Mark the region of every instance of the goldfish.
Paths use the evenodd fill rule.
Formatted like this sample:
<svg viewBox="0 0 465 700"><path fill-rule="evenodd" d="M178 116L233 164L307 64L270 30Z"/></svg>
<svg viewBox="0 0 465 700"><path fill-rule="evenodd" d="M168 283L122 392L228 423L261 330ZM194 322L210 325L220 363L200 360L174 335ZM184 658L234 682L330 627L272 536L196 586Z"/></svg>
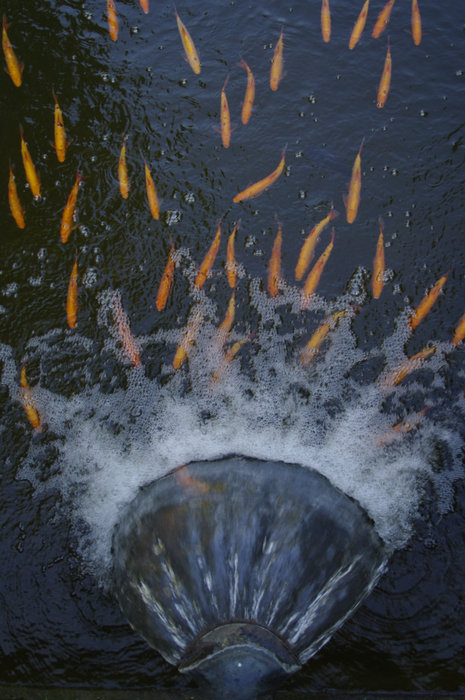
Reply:
<svg viewBox="0 0 465 700"><path fill-rule="evenodd" d="M261 180L251 185L244 190L235 195L232 202L237 203L247 199L254 198L258 196L278 179L284 169L286 148L283 149L280 162L274 171Z"/></svg>
<svg viewBox="0 0 465 700"><path fill-rule="evenodd" d="M363 138L357 155L353 165L351 178L349 186L348 196L343 198L346 209L346 219L348 223L353 223L357 215L360 200L361 182L361 154L365 139Z"/></svg>
<svg viewBox="0 0 465 700"><path fill-rule="evenodd" d="M226 371L229 364L234 357L239 351L243 344L244 344L250 339L248 337L236 342L235 342L227 352L224 357L222 362L216 370L212 374L212 381L215 382L219 381Z"/></svg>
<svg viewBox="0 0 465 700"><path fill-rule="evenodd" d="M278 220L278 230L273 245L269 266L267 289L271 296L275 297L278 292L278 285L281 278L281 257L282 235L282 229L281 224Z"/></svg>
<svg viewBox="0 0 465 700"><path fill-rule="evenodd" d="M21 370L20 381L22 389L22 403L26 413L26 415L31 425L39 434L43 429L40 416L37 410L27 378L25 365L23 365Z"/></svg>
<svg viewBox="0 0 465 700"><path fill-rule="evenodd" d="M133 365L133 366L137 367L141 366L139 347L131 331L128 318L123 308L121 300L121 296L119 292L114 292L112 298L113 314L116 325L116 332L126 355Z"/></svg>
<svg viewBox="0 0 465 700"><path fill-rule="evenodd" d="M230 114L228 103L226 95L225 90L228 80L229 75L225 81L221 93L221 115L220 119L221 123L221 134L223 146L226 148L228 148L230 144L231 131Z"/></svg>
<svg viewBox="0 0 465 700"><path fill-rule="evenodd" d="M230 298L224 320L222 322L218 328L217 341L220 345L223 343L227 335L230 331L232 327L234 321L235 313L235 290L233 290Z"/></svg>
<svg viewBox="0 0 465 700"><path fill-rule="evenodd" d="M54 110L54 144L58 160L61 163L65 161L66 151L67 146L65 129L62 114L55 92L52 90L55 105Z"/></svg>
<svg viewBox="0 0 465 700"><path fill-rule="evenodd" d="M7 71L11 78L15 86L19 87L22 83L22 73L25 65L20 66L8 36L7 31L8 26L5 15L3 15L2 32L2 46L6 61Z"/></svg>
<svg viewBox="0 0 465 700"><path fill-rule="evenodd" d="M320 347L332 328L334 328L339 319L343 317L346 313L346 309L340 312L336 312L323 322L315 331L300 353L300 359L303 364L308 364L318 352Z"/></svg>
<svg viewBox="0 0 465 700"><path fill-rule="evenodd" d="M107 0L107 17L110 36L113 41L116 41L118 37L118 20L114 0Z"/></svg>
<svg viewBox="0 0 465 700"><path fill-rule="evenodd" d="M369 0L365 0L364 4L357 20L352 31L349 42L349 49L353 49L359 40L362 33L364 29L366 22L369 4Z"/></svg>
<svg viewBox="0 0 465 700"><path fill-rule="evenodd" d="M18 227L24 230L25 226L24 212L21 205L17 191L15 177L11 165L9 167L8 199L11 213Z"/></svg>
<svg viewBox="0 0 465 700"><path fill-rule="evenodd" d="M419 45L421 42L422 35L421 18L418 4L418 0L412 0L411 13L411 23L413 40L415 45Z"/></svg>
<svg viewBox="0 0 465 700"><path fill-rule="evenodd" d="M129 183L127 167L126 158L126 136L124 136L122 142L118 166L118 173L119 185L121 196L125 199L127 199L129 194Z"/></svg>
<svg viewBox="0 0 465 700"><path fill-rule="evenodd" d="M372 38L378 38L384 30L389 22L390 17L391 13L395 0L389 0L384 7L380 12L377 19L372 32Z"/></svg>
<svg viewBox="0 0 465 700"><path fill-rule="evenodd" d="M330 213L314 226L303 243L295 270L295 276L296 280L301 280L313 258L314 250L319 239L320 234L329 223L331 221L339 215L331 203Z"/></svg>
<svg viewBox="0 0 465 700"><path fill-rule="evenodd" d="M190 315L187 326L183 334L181 341L178 346L173 361L173 367L176 371L180 367L185 360L193 344L202 320L202 313L199 305L196 305Z"/></svg>
<svg viewBox="0 0 465 700"><path fill-rule="evenodd" d="M66 243L72 230L74 213L79 189L80 182L83 178L82 174L78 169L76 176L75 182L68 198L68 200L63 212L60 233L61 239L63 243Z"/></svg>
<svg viewBox="0 0 465 700"><path fill-rule="evenodd" d="M372 292L374 298L377 299L380 297L384 284L385 255L384 254L383 225L383 219L379 218L380 231L377 244L376 251L373 263Z"/></svg>
<svg viewBox="0 0 465 700"><path fill-rule="evenodd" d="M154 182L149 169L146 160L145 163L145 176L147 197L149 205L150 210L154 219L159 221L159 202Z"/></svg>
<svg viewBox="0 0 465 700"><path fill-rule="evenodd" d="M173 242L171 240L171 247L163 275L158 290L156 300L156 307L158 311L164 310L170 291L173 279L175 266L174 252L175 251Z"/></svg>
<svg viewBox="0 0 465 700"><path fill-rule="evenodd" d="M140 0L140 5L146 15L149 11L149 0Z"/></svg>
<svg viewBox="0 0 465 700"><path fill-rule="evenodd" d="M253 108L255 96L255 81L254 76L250 68L243 58L241 56L241 60L238 65L247 71L247 85L243 103L242 104L241 119L243 125L247 124L251 116Z"/></svg>
<svg viewBox="0 0 465 700"><path fill-rule="evenodd" d="M410 416L408 420L400 422L395 425L378 440L378 444L381 446L389 444L409 433L417 427L423 419L429 406L425 406L422 410Z"/></svg>
<svg viewBox="0 0 465 700"><path fill-rule="evenodd" d="M321 255L310 272L304 285L303 292L307 299L304 303L304 307L308 306L308 297L314 294L319 283L322 273L332 251L334 244L335 231L333 227L331 240L325 250Z"/></svg>
<svg viewBox="0 0 465 700"><path fill-rule="evenodd" d="M385 59L384 66L378 89L377 98L377 108L383 108L388 96L389 91L390 87L392 67L392 61L390 49L390 42L388 38L387 52Z"/></svg>
<svg viewBox="0 0 465 700"><path fill-rule="evenodd" d="M72 270L69 282L67 297L66 309L68 325L73 329L76 325L77 317L78 303L77 305L78 291L77 281L78 279L78 270L77 259L76 257Z"/></svg>
<svg viewBox="0 0 465 700"><path fill-rule="evenodd" d="M425 360L430 356L436 352L436 346L432 346L430 347L426 347L422 350L396 367L387 374L384 379L381 386L387 388L397 386L407 375L423 366Z"/></svg>
<svg viewBox="0 0 465 700"><path fill-rule="evenodd" d="M270 71L270 86L273 91L276 91L283 76L283 29L281 29L281 33L275 48Z"/></svg>
<svg viewBox="0 0 465 700"><path fill-rule="evenodd" d="M23 129L20 124L21 152L25 173L32 192L34 197L37 198L41 196L40 183L39 176L38 176L24 138Z"/></svg>
<svg viewBox="0 0 465 700"><path fill-rule="evenodd" d="M426 295L415 310L412 316L410 317L409 322L410 327L414 330L429 312L439 295L447 279L448 273L446 273L440 278Z"/></svg>
<svg viewBox="0 0 465 700"><path fill-rule="evenodd" d="M217 231L212 243L200 266L199 270L196 277L195 284L196 289L201 289L207 278L208 273L213 265L215 259L219 248L221 235L221 218L217 225Z"/></svg>
<svg viewBox="0 0 465 700"><path fill-rule="evenodd" d="M240 224L240 220L239 219L234 228L228 239L227 247L226 262L226 267L228 282L230 287L234 289L236 282L236 267L234 247L235 241L235 237L236 233L239 228Z"/></svg>
<svg viewBox="0 0 465 700"><path fill-rule="evenodd" d="M193 41L189 33L175 9L175 13L179 32L183 46L188 62L195 74L199 74L201 71L201 66L198 54Z"/></svg>
<svg viewBox="0 0 465 700"><path fill-rule="evenodd" d="M321 13L321 30L323 39L326 43L330 41L331 29L331 20L330 13L329 0L322 0Z"/></svg>
<svg viewBox="0 0 465 700"><path fill-rule="evenodd" d="M465 338L465 313L464 313L459 322L455 330L453 339L452 343L456 346Z"/></svg>
<svg viewBox="0 0 465 700"><path fill-rule="evenodd" d="M191 476L188 471L185 465L180 466L174 471L174 475L181 487L186 489L191 489L195 493L205 495L209 490L209 485L202 481Z"/></svg>

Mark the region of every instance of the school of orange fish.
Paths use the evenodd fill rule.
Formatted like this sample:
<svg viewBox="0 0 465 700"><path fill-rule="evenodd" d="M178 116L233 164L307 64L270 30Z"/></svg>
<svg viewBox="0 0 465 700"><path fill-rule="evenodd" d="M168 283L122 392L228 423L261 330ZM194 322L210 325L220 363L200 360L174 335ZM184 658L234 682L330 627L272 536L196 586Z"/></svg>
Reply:
<svg viewBox="0 0 465 700"><path fill-rule="evenodd" d="M308 271L302 290L301 308L306 310L310 306L326 264L333 248L335 235L333 227L330 242L308 273L321 232L339 215L332 205L329 213L311 229L301 248L295 268L295 279L300 282ZM232 290L225 317L218 330L217 341L221 349L226 343L234 323L236 278L235 237L240 225L239 219L228 238L225 268L229 285ZM116 334L130 362L136 367L141 365L139 346L131 331L129 321L123 307L120 294L115 292L111 300ZM423 365L436 351L435 345L427 347L384 374L379 382L380 390L395 387L409 374ZM311 362L330 332L348 311L343 309L328 316L316 330L300 352L300 360L304 365ZM362 172L361 159L364 139L354 161L347 195L344 199L347 223L353 223L357 216L360 201ZM189 355L202 321L201 308L197 303L191 311L183 336L175 352L173 367L176 371ZM282 282L281 265L282 225L277 219L277 230L268 267L267 291L273 297L277 296ZM286 151L284 147L279 163L273 171L234 196L234 203L257 197L276 182L284 171ZM62 242L66 243L74 227L75 215L82 174L78 171L61 218L60 235ZM379 218L380 230L373 263L372 296L378 300L383 290L385 271L383 221ZM177 263L173 241L156 296L156 308L160 313L164 308L169 296ZM409 324L412 332L431 310L447 280L446 272L425 296L410 316ZM23 69L18 60L7 33L8 23L3 16L2 44L7 70L15 86L21 87ZM33 392L27 381L26 366L22 365L20 381L23 405L30 424L39 432L43 429L41 418L34 403ZM63 118L56 94L52 91L54 106L54 145L58 162L64 162L68 145ZM41 197L40 181L20 124L20 148L26 178L34 198ZM215 236L199 268L194 287L199 290L208 278L220 246L222 223L219 219ZM66 305L67 322L72 329L76 327L78 310L78 260L76 256L69 281ZM201 73L201 63L193 40L175 8L175 17L186 59L195 74ZM282 28L274 50L270 71L270 89L276 92L284 75L284 28ZM239 66L246 70L247 80L241 115L242 124L246 125L252 116L255 96L255 81L253 71L242 57ZM13 168L9 165L8 201L12 215L19 229L25 227L25 214L18 195ZM231 136L231 122L226 90L228 81L227 77L220 93L220 130L223 147L229 148ZM392 67L390 43L388 38L386 56L377 94L377 108L383 108L389 95ZM148 164L144 160L147 201L153 219L160 219L160 205L154 181ZM119 187L122 198L128 199L130 186L126 161L126 134L122 140L118 168ZM426 408L406 421L393 426L391 434L384 437L380 444L386 444L417 426L426 412ZM370 0L365 1L351 33L348 46L352 51L361 37L366 24ZM395 0L389 0L378 15L371 37L378 38L388 25ZM245 338L232 344L211 379L216 382L227 369L228 364L249 338ZM415 45L419 45L422 37L421 19L417 0L411 0L411 33ZM329 0L321 0L321 33L324 41L329 43L331 35L331 16ZM109 35L114 42L118 37L118 17L114 0L106 0ZM451 345L456 346L465 339L465 312L455 330ZM149 0L138 0L145 14L149 13Z"/></svg>

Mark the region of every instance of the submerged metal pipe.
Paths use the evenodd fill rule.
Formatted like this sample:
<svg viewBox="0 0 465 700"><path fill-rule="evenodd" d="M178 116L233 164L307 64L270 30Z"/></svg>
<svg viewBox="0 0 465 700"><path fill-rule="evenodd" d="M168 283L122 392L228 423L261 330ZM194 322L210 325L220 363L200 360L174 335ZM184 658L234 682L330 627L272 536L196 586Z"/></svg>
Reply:
<svg viewBox="0 0 465 700"><path fill-rule="evenodd" d="M386 557L384 547L365 511L318 472L296 465L231 456L217 461L191 463L144 487L123 513L113 537L115 592L123 612L134 629L169 662L207 687L211 697L253 699L293 673L324 645L372 589L385 567Z"/></svg>

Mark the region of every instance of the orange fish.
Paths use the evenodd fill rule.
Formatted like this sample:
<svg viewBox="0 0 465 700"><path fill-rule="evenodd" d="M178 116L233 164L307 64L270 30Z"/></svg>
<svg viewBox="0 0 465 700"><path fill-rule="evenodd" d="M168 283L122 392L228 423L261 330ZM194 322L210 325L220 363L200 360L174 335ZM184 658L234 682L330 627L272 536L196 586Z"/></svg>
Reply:
<svg viewBox="0 0 465 700"><path fill-rule="evenodd" d="M32 427L38 432L42 432L43 428L41 422L40 416L37 410L33 399L32 392L27 380L26 373L26 368L24 364L21 370L20 381L22 389L22 403L26 413L26 415Z"/></svg>
<svg viewBox="0 0 465 700"><path fill-rule="evenodd" d="M155 186L149 169L146 160L145 163L145 176L147 197L149 205L150 210L154 219L159 221L159 202Z"/></svg>
<svg viewBox="0 0 465 700"><path fill-rule="evenodd" d="M225 80L221 93L221 134L223 146L226 148L228 148L230 144L231 131L230 114L228 103L225 91L229 76Z"/></svg>
<svg viewBox="0 0 465 700"><path fill-rule="evenodd" d="M269 265L267 289L271 296L275 297L278 292L278 285L281 278L281 257L282 235L282 229L281 224L278 220L278 231L274 241Z"/></svg>
<svg viewBox="0 0 465 700"><path fill-rule="evenodd" d="M241 60L238 65L247 71L247 85L244 100L242 106L241 119L243 125L247 124L251 116L253 108L255 96L255 81L254 76L250 68L243 58L241 56Z"/></svg>
<svg viewBox="0 0 465 700"><path fill-rule="evenodd" d="M423 419L427 410L428 410L429 406L425 406L420 412L411 415L408 421L403 421L391 427L391 430L385 433L378 442L379 446L387 445L402 437L416 428Z"/></svg>
<svg viewBox="0 0 465 700"><path fill-rule="evenodd" d="M318 260L313 267L308 276L303 289L303 293L307 298L304 302L304 307L307 307L309 303L309 297L314 294L319 283L322 273L332 251L334 244L335 231L333 227L331 241L328 245L325 250L320 256Z"/></svg>
<svg viewBox="0 0 465 700"><path fill-rule="evenodd" d="M129 182L126 159L126 136L124 136L122 142L118 166L118 173L119 185L121 196L125 199L127 199L129 194Z"/></svg>
<svg viewBox="0 0 465 700"><path fill-rule="evenodd" d="M418 4L418 0L412 0L411 15L411 23L413 40L415 45L419 45L421 43L422 33L421 19Z"/></svg>
<svg viewBox="0 0 465 700"><path fill-rule="evenodd" d="M67 297L66 309L68 325L73 329L76 326L78 305L77 301L78 297L78 287L77 283L78 277L78 272L77 259L76 257L72 270L69 282Z"/></svg>
<svg viewBox="0 0 465 700"><path fill-rule="evenodd" d="M364 29L366 23L369 4L369 0L365 0L365 2L363 6L359 16L353 28L349 42L349 49L353 49L359 40L362 33Z"/></svg>
<svg viewBox="0 0 465 700"><path fill-rule="evenodd" d="M425 348L390 371L384 379L381 386L385 388L397 386L407 375L423 366L425 360L436 351L436 346L432 346Z"/></svg>
<svg viewBox="0 0 465 700"><path fill-rule="evenodd" d="M177 348L173 362L173 367L176 371L180 367L188 355L193 344L202 320L202 314L199 306L197 304L192 311L189 318L188 323L180 343Z"/></svg>
<svg viewBox="0 0 465 700"><path fill-rule="evenodd" d="M318 242L320 234L329 223L331 221L338 216L338 212L334 210L332 203L329 214L314 226L303 243L295 270L295 276L296 280L301 280L313 258L315 248Z"/></svg>
<svg viewBox="0 0 465 700"><path fill-rule="evenodd" d="M373 29L372 36L374 38L378 38L384 30L389 22L391 13L395 0L389 0L379 14L376 22Z"/></svg>
<svg viewBox="0 0 465 700"><path fill-rule="evenodd" d="M377 244L376 251L373 263L372 292L373 296L375 299L379 298L383 289L384 283L385 256L384 253L383 226L383 221L381 217L379 219L380 231Z"/></svg>
<svg viewBox="0 0 465 700"><path fill-rule="evenodd" d="M24 211L21 205L17 191L15 179L11 165L9 167L8 199L9 201L10 210L14 218L16 223L19 228L24 229L25 225Z"/></svg>
<svg viewBox="0 0 465 700"><path fill-rule="evenodd" d="M121 296L119 292L114 292L112 298L113 314L116 324L116 331L123 347L125 353L128 358L135 367L141 366L139 348L130 328L128 318L123 308L121 300Z"/></svg>
<svg viewBox="0 0 465 700"><path fill-rule="evenodd" d="M453 339L453 343L456 347L465 337L465 313L464 313L459 322L455 330Z"/></svg>
<svg viewBox="0 0 465 700"><path fill-rule="evenodd" d="M307 364L312 361L314 357L318 352L320 347L330 331L330 330L334 328L339 319L346 314L346 310L341 311L333 314L318 327L300 353L300 359L303 364Z"/></svg>
<svg viewBox="0 0 465 700"><path fill-rule="evenodd" d="M235 241L235 235L240 225L240 221L239 219L228 239L226 259L226 267L228 282L230 287L234 289L236 282L236 267L234 247Z"/></svg>
<svg viewBox="0 0 465 700"><path fill-rule="evenodd" d="M61 239L63 243L66 243L72 230L74 213L79 189L80 182L83 178L82 174L78 169L76 176L75 182L68 198L68 200L63 212L60 233Z"/></svg>
<svg viewBox="0 0 465 700"><path fill-rule="evenodd" d="M221 218L217 225L217 231L212 243L200 266L199 270L196 277L195 284L196 289L201 289L207 278L208 273L213 265L215 259L219 248L221 235Z"/></svg>
<svg viewBox="0 0 465 700"><path fill-rule="evenodd" d="M280 162L274 171L261 180L251 185L244 190L240 192L233 198L233 202L237 203L247 199L253 198L258 196L278 179L284 169L286 148L286 146L283 150Z"/></svg>
<svg viewBox="0 0 465 700"><path fill-rule="evenodd" d="M34 197L37 198L41 196L40 183L39 176L38 176L24 138L22 126L20 124L21 152L25 173Z"/></svg>
<svg viewBox="0 0 465 700"><path fill-rule="evenodd" d="M360 200L361 184L361 154L365 139L363 138L357 155L353 165L351 178L348 195L343 198L346 209L346 219L348 223L353 223L357 215Z"/></svg>
<svg viewBox="0 0 465 700"><path fill-rule="evenodd" d="M140 5L146 15L149 11L149 0L140 0Z"/></svg>
<svg viewBox="0 0 465 700"><path fill-rule="evenodd" d="M201 71L201 66L198 54L193 41L189 33L175 9L175 13L179 32L183 46L188 62L195 74L199 74Z"/></svg>
<svg viewBox="0 0 465 700"><path fill-rule="evenodd" d="M390 42L388 38L388 43L386 56L383 70L378 89L377 98L377 108L383 108L388 96L389 91L390 87L392 67L392 62L390 48Z"/></svg>
<svg viewBox="0 0 465 700"><path fill-rule="evenodd" d="M3 15L2 34L2 45L7 67L7 71L11 78L15 86L19 87L22 83L22 74L24 67L23 65L20 66L14 51L7 34L7 30L8 26L5 15Z"/></svg>
<svg viewBox="0 0 465 700"><path fill-rule="evenodd" d="M409 320L410 327L414 330L429 312L437 299L447 279L448 273L445 273L435 284L429 292L420 303Z"/></svg>
<svg viewBox="0 0 465 700"><path fill-rule="evenodd" d="M164 310L170 291L174 274L175 264L174 253L175 251L173 242L171 240L171 248L169 254L168 259L159 287L156 299L156 307L158 311Z"/></svg>
<svg viewBox="0 0 465 700"><path fill-rule="evenodd" d="M110 36L113 41L116 41L118 37L118 20L114 0L107 0L107 15L108 25Z"/></svg>
<svg viewBox="0 0 465 700"><path fill-rule="evenodd" d="M331 20L330 13L329 0L322 0L321 13L321 30L323 39L326 43L330 41L331 29Z"/></svg>
<svg viewBox="0 0 465 700"><path fill-rule="evenodd" d="M204 482L191 476L188 471L185 465L181 466L174 470L174 475L181 487L183 488L192 490L195 494L206 494L209 490L209 485Z"/></svg>
<svg viewBox="0 0 465 700"><path fill-rule="evenodd" d="M66 134L62 114L55 92L52 89L52 92L55 104L54 111L54 145L59 162L64 162L65 160L67 144L66 139Z"/></svg>
<svg viewBox="0 0 465 700"><path fill-rule="evenodd" d="M236 342L235 342L227 352L224 357L222 362L217 369L213 372L212 377L212 381L215 382L219 381L226 371L230 362L239 351L243 344L244 344L250 339L248 337Z"/></svg>
<svg viewBox="0 0 465 700"><path fill-rule="evenodd" d="M228 305L224 320L222 322L218 328L217 339L217 343L220 344L224 343L227 335L230 331L232 327L234 321L235 313L235 290L233 290Z"/></svg>
<svg viewBox="0 0 465 700"><path fill-rule="evenodd" d="M273 91L276 91L283 76L283 29L281 29L281 33L275 48L270 71L270 86Z"/></svg>

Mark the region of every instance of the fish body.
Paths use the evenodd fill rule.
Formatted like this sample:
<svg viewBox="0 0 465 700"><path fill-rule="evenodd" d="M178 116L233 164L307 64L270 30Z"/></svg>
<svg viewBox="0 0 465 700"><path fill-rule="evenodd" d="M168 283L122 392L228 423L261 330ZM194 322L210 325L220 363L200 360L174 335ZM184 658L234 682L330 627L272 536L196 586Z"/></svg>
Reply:
<svg viewBox="0 0 465 700"><path fill-rule="evenodd" d="M118 166L118 173L119 187L122 198L127 199L129 194L129 182L126 159L126 139L127 138L123 137Z"/></svg>
<svg viewBox="0 0 465 700"><path fill-rule="evenodd" d="M173 367L176 371L182 365L189 353L192 346L193 345L202 320L202 314L199 307L196 307L191 313L181 341L178 346L173 361Z"/></svg>
<svg viewBox="0 0 465 700"><path fill-rule="evenodd" d="M52 90L55 105L54 108L54 144L58 160L61 163L65 161L66 151L67 146L65 129L62 114L55 92Z"/></svg>
<svg viewBox="0 0 465 700"><path fill-rule="evenodd" d="M314 294L319 283L322 273L332 251L334 244L335 231L333 227L331 240L325 250L320 256L318 260L313 267L308 276L303 289L303 293L307 298ZM304 303L304 307L308 306L308 299Z"/></svg>
<svg viewBox="0 0 465 700"><path fill-rule="evenodd" d="M308 268L308 266L313 258L315 248L318 242L320 234L324 229L338 214L338 213L331 204L330 213L314 226L303 243L295 270L295 276L296 280L301 280Z"/></svg>
<svg viewBox="0 0 465 700"><path fill-rule="evenodd" d="M133 366L137 367L141 366L139 347L131 331L128 318L123 308L120 294L115 292L112 299L113 313L116 325L116 330L118 337L121 342L124 351L126 355L131 362Z"/></svg>
<svg viewBox="0 0 465 700"><path fill-rule="evenodd" d="M423 419L429 407L425 406L420 412L411 415L408 420L400 422L394 426L382 436L378 442L379 446L388 445L397 440L400 439L413 430L418 427L418 426Z"/></svg>
<svg viewBox="0 0 465 700"><path fill-rule="evenodd" d="M452 343L456 346L465 338L465 313L464 313L459 322L455 330L453 339Z"/></svg>
<svg viewBox="0 0 465 700"><path fill-rule="evenodd" d="M282 229L281 224L278 220L278 231L274 241L269 266L267 290L273 298L277 295L279 289L278 285L281 278L281 258L282 236Z"/></svg>
<svg viewBox="0 0 465 700"><path fill-rule="evenodd" d="M175 250L172 242L170 251L163 275L158 290L156 300L156 307L158 311L163 310L166 304L172 284L175 266L174 254Z"/></svg>
<svg viewBox="0 0 465 700"><path fill-rule="evenodd" d="M330 13L329 0L322 0L321 13L321 30L323 39L326 43L330 41L331 31L331 20Z"/></svg>
<svg viewBox="0 0 465 700"><path fill-rule="evenodd" d="M230 298L224 320L222 322L218 328L217 340L218 344L222 344L225 340L227 335L230 331L232 327L234 321L235 313L235 290L233 290Z"/></svg>
<svg viewBox="0 0 465 700"><path fill-rule="evenodd" d="M36 408L31 389L28 383L25 364L21 370L20 381L22 392L22 403L27 417L32 427L38 432L42 432L43 427L42 427L40 415Z"/></svg>
<svg viewBox="0 0 465 700"><path fill-rule="evenodd" d="M389 91L390 87L392 68L392 61L390 47L390 43L388 39L387 53L386 54L383 70L378 89L377 98L377 108L383 108L388 96Z"/></svg>
<svg viewBox="0 0 465 700"><path fill-rule="evenodd" d="M422 29L420 12L419 11L418 0L412 0L411 13L411 21L412 35L415 46L421 44L422 34Z"/></svg>
<svg viewBox="0 0 465 700"><path fill-rule="evenodd" d="M20 124L21 152L25 173L32 192L34 197L37 198L41 196L40 181L26 143L24 139L23 129Z"/></svg>
<svg viewBox="0 0 465 700"><path fill-rule="evenodd" d="M381 384L385 388L397 386L408 374L422 367L426 359L436 352L436 346L433 346L425 348L390 371Z"/></svg>
<svg viewBox="0 0 465 700"><path fill-rule="evenodd" d="M187 29L183 23L175 8L175 13L179 32L183 46L188 62L195 74L199 74L201 71L201 66L198 54L193 41Z"/></svg>
<svg viewBox="0 0 465 700"><path fill-rule="evenodd" d="M242 57L238 65L247 71L247 85L244 100L242 105L241 118L242 124L247 124L251 116L253 108L255 96L255 81L254 76L250 68Z"/></svg>
<svg viewBox="0 0 465 700"><path fill-rule="evenodd" d="M217 227L217 231L209 249L200 266L196 277L195 284L196 289L201 289L207 278L209 272L214 262L220 245L221 233L221 220L219 220Z"/></svg>
<svg viewBox="0 0 465 700"><path fill-rule="evenodd" d="M353 49L358 42L364 29L366 23L369 4L369 0L365 0L364 4L357 20L352 31L349 42L349 49Z"/></svg>
<svg viewBox="0 0 465 700"><path fill-rule="evenodd" d="M243 344L245 344L249 340L249 336L239 341L236 341L226 353L221 364L219 366L212 374L212 381L215 382L219 381L225 373L230 363L235 356L239 351Z"/></svg>
<svg viewBox="0 0 465 700"><path fill-rule="evenodd" d="M221 111L220 115L221 127L221 134L223 146L226 148L228 148L230 144L231 130L230 113L227 99L225 90L228 80L228 76L224 83L221 93Z"/></svg>
<svg viewBox="0 0 465 700"><path fill-rule="evenodd" d="M107 0L107 17L109 32L110 36L113 41L116 41L118 37L118 21L115 4L114 0Z"/></svg>
<svg viewBox="0 0 465 700"><path fill-rule="evenodd" d="M273 91L276 91L283 76L283 29L281 29L281 33L275 48L270 71L270 86Z"/></svg>
<svg viewBox="0 0 465 700"><path fill-rule="evenodd" d="M363 138L361 144L353 165L351 179L350 181L348 194L344 201L346 208L346 219L348 223L353 223L357 215L360 201L361 183L361 154L364 143L364 139Z"/></svg>
<svg viewBox="0 0 465 700"><path fill-rule="evenodd" d="M152 215L155 220L159 220L160 217L159 212L159 202L156 190L152 176L146 161L145 163L145 177L147 198L150 210Z"/></svg>
<svg viewBox="0 0 465 700"><path fill-rule="evenodd" d="M24 66L20 66L15 53L8 36L7 31L8 26L5 15L3 15L2 32L2 46L5 58L7 70L15 86L19 87L22 83L22 73Z"/></svg>
<svg viewBox="0 0 465 700"><path fill-rule="evenodd" d="M384 285L385 256L384 253L383 226L383 222L381 218L379 219L380 231L377 244L373 265L372 290L373 298L378 299L379 298L383 289Z"/></svg>
<svg viewBox="0 0 465 700"><path fill-rule="evenodd" d="M251 185L244 190L240 192L233 198L233 202L236 203L240 202L246 199L254 198L258 196L278 179L284 169L286 148L284 148L280 162L274 171L261 180Z"/></svg>
<svg viewBox="0 0 465 700"><path fill-rule="evenodd" d="M69 196L63 212L60 232L60 236L63 243L66 243L73 228L73 220L80 183L83 178L81 171L77 171L75 182Z"/></svg>
<svg viewBox="0 0 465 700"><path fill-rule="evenodd" d="M140 5L146 15L149 11L149 0L140 0Z"/></svg>
<svg viewBox="0 0 465 700"><path fill-rule="evenodd" d="M11 165L10 164L9 171L8 196L10 210L16 223L19 228L24 229L25 227L25 223L24 212L18 196L15 178Z"/></svg>
<svg viewBox="0 0 465 700"><path fill-rule="evenodd" d="M380 12L377 19L372 32L372 38L378 38L384 30L389 22L391 13L395 0L389 0L384 7Z"/></svg>
<svg viewBox="0 0 465 700"><path fill-rule="evenodd" d="M315 331L300 353L300 359L303 364L307 364L312 361L314 357L318 352L323 342L332 328L334 328L338 320L345 315L346 310L341 311L333 314L320 325Z"/></svg>
<svg viewBox="0 0 465 700"><path fill-rule="evenodd" d="M77 258L74 263L70 277L68 288L66 308L67 318L68 324L73 330L77 322L78 298L78 271Z"/></svg>
<svg viewBox="0 0 465 700"><path fill-rule="evenodd" d="M448 273L445 273L435 284L429 292L423 299L415 310L412 316L410 317L409 322L410 327L414 330L429 312L437 299L447 279Z"/></svg>
<svg viewBox="0 0 465 700"><path fill-rule="evenodd" d="M229 236L227 245L226 264L226 269L228 282L230 287L234 290L236 283L236 276L235 245L235 236L238 229L240 225L240 219L234 227L233 230Z"/></svg>

